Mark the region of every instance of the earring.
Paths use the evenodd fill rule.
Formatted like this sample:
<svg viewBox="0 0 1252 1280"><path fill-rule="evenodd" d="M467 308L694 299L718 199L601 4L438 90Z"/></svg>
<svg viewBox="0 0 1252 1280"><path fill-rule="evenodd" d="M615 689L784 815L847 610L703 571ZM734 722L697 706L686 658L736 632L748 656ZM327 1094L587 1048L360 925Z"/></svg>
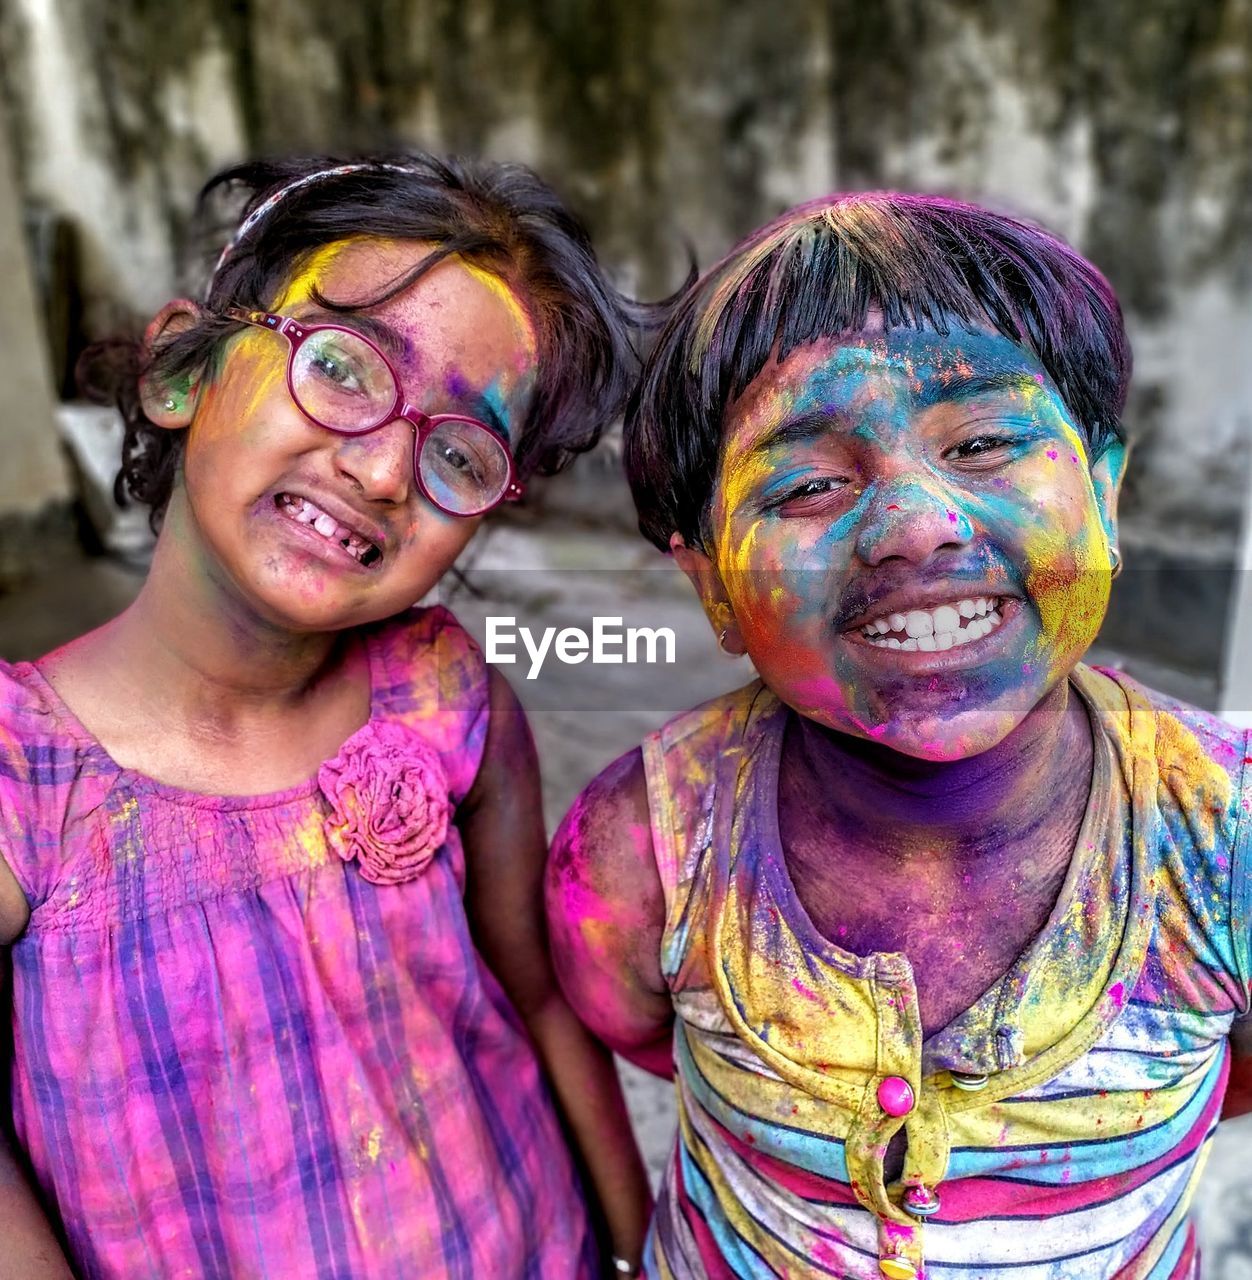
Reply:
<svg viewBox="0 0 1252 1280"><path fill-rule="evenodd" d="M730 626L728 625L720 628L718 632L718 641L719 647L724 655L732 660L736 660L744 655L742 650L737 652L727 648L726 643L730 630Z"/></svg>
<svg viewBox="0 0 1252 1280"><path fill-rule="evenodd" d="M1115 579L1120 576L1123 569L1123 562L1119 550L1115 547L1111 547L1109 553L1111 564L1111 579Z"/></svg>
<svg viewBox="0 0 1252 1280"><path fill-rule="evenodd" d="M167 411L172 412L176 410L178 406L177 400L171 396L164 401L164 409Z"/></svg>

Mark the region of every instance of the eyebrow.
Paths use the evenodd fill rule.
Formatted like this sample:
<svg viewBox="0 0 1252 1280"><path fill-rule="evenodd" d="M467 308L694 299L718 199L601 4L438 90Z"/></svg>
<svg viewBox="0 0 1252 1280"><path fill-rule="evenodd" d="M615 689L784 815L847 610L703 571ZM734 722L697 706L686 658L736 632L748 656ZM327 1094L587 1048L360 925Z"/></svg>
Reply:
<svg viewBox="0 0 1252 1280"><path fill-rule="evenodd" d="M488 425L505 441L511 444L511 435L508 425L502 418L494 405L488 397L480 393L472 393L467 397L472 416Z"/></svg>
<svg viewBox="0 0 1252 1280"><path fill-rule="evenodd" d="M763 434L751 447L750 457L766 453L780 446L808 443L820 438L828 432L832 424L832 414L827 411L814 411L786 419Z"/></svg>
<svg viewBox="0 0 1252 1280"><path fill-rule="evenodd" d="M918 401L919 407L926 408L941 403L971 399L983 394L1001 391L1015 391L1038 390L1042 385L1032 374L1019 370L1006 370L994 373L962 375L946 381L933 382L919 394Z"/></svg>
<svg viewBox="0 0 1252 1280"><path fill-rule="evenodd" d="M407 354L408 345L402 334L386 322L362 312L333 312L317 307L301 320L307 324L328 324L343 328L357 330L370 339L392 358L399 361ZM511 434L508 426L490 399L481 393L469 393L464 397L469 415L489 426L504 440L511 443Z"/></svg>
<svg viewBox="0 0 1252 1280"><path fill-rule="evenodd" d="M371 340L387 354L398 360L406 354L407 344L402 335L389 324L362 312L340 312L316 308L300 321L307 324L326 324L351 330L355 329Z"/></svg>
<svg viewBox="0 0 1252 1280"><path fill-rule="evenodd" d="M945 382L934 383L918 395L917 408L925 409L941 403L956 402L995 392L1038 389L1041 385L1034 376L1023 371L1008 370L994 373L962 375ZM825 435L840 416L838 411L819 410L798 415L783 421L762 435L752 446L749 456L758 456L778 447L809 443Z"/></svg>

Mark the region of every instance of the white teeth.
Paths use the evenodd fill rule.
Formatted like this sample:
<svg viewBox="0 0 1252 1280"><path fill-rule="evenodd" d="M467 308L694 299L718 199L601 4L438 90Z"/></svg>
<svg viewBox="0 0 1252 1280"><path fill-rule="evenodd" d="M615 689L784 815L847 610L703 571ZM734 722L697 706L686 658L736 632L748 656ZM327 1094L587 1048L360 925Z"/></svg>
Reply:
<svg viewBox="0 0 1252 1280"><path fill-rule="evenodd" d="M960 615L957 609L946 605L935 609L932 615L935 634L956 632L960 625Z"/></svg>
<svg viewBox="0 0 1252 1280"><path fill-rule="evenodd" d="M905 618L905 630L910 638L918 638L922 636L933 634L934 624L930 614L917 610L908 612Z"/></svg>
<svg viewBox="0 0 1252 1280"><path fill-rule="evenodd" d="M911 608L908 614L893 613L887 618L881 618L860 628L864 637L877 649L904 649L911 653L938 653L980 640L1004 621L993 600L981 599L961 601L959 605L942 604L931 613ZM907 631L909 639L903 640L887 633L892 631ZM959 625L962 617L966 625Z"/></svg>
<svg viewBox="0 0 1252 1280"><path fill-rule="evenodd" d="M337 522L334 518L307 500L285 494L280 496L280 505L292 519L300 523L310 526L323 537L336 542L356 559L360 560L373 549L373 544Z"/></svg>

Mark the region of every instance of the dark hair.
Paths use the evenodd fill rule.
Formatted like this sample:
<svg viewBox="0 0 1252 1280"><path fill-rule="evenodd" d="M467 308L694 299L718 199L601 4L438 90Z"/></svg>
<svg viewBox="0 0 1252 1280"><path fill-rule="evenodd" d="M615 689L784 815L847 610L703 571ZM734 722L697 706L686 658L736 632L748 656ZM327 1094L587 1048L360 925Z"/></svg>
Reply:
<svg viewBox="0 0 1252 1280"><path fill-rule="evenodd" d="M796 347L863 328L870 307L881 311L886 328L931 326L943 334L957 323L985 323L1038 356L1084 434L1092 459L1124 435L1121 423L1132 361L1117 298L1104 276L1063 242L1036 226L975 206L937 197L881 192L829 197L799 206L751 235L697 281L674 308L648 360L626 415L623 455L643 534L663 550L676 530L689 545L708 545L707 516L713 493L726 410L771 359L784 360Z"/></svg>
<svg viewBox="0 0 1252 1280"><path fill-rule="evenodd" d="M132 498L151 506L150 521L156 529L172 491L187 433L156 428L145 416L137 390L140 375L172 384L213 367L225 341L242 326L224 315L230 306L264 311L308 254L321 246L355 236L423 240L438 246L435 252L368 305L379 305L401 292L442 259L455 254L499 277L522 297L537 331L538 374L514 459L520 475L554 472L596 441L621 408L637 365L631 334L638 309L605 280L584 227L539 177L524 166L413 153L343 160L325 157L254 161L230 167L214 176L199 193L196 221L203 227L220 198L248 193L235 225L282 189L303 177L343 165L364 165L349 173L327 174L290 191L255 222L212 275L202 321L147 354L129 343L130 359L108 362L109 385L103 387L89 362L85 380L116 397L125 421L122 467L114 488L120 502Z"/></svg>

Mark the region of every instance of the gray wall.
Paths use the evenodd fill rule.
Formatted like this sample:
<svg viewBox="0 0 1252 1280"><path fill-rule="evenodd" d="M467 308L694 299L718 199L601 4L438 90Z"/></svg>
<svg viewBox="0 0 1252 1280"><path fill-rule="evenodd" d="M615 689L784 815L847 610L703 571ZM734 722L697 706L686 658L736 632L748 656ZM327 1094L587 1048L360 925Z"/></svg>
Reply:
<svg viewBox="0 0 1252 1280"><path fill-rule="evenodd" d="M696 0L384 0L350 6L325 0L190 0L158 5L89 0L0 0L0 84L8 101L18 173L27 196L73 218L80 234L86 326L96 334L159 305L174 286L175 252L197 183L216 165L255 150L327 149L409 142L530 161L555 182L591 220L600 247L627 286L657 297L681 279L688 243L705 265L748 229L789 204L827 189L887 186L953 192L1036 217L1072 240L1110 275L1126 306L1139 369L1127 420L1138 445L1125 497L1129 544L1201 575L1200 604L1219 615L1235 551L1252 419L1252 2L1248 0L875 0L778 0L752 5ZM1155 578L1132 591L1182 609Z"/></svg>

